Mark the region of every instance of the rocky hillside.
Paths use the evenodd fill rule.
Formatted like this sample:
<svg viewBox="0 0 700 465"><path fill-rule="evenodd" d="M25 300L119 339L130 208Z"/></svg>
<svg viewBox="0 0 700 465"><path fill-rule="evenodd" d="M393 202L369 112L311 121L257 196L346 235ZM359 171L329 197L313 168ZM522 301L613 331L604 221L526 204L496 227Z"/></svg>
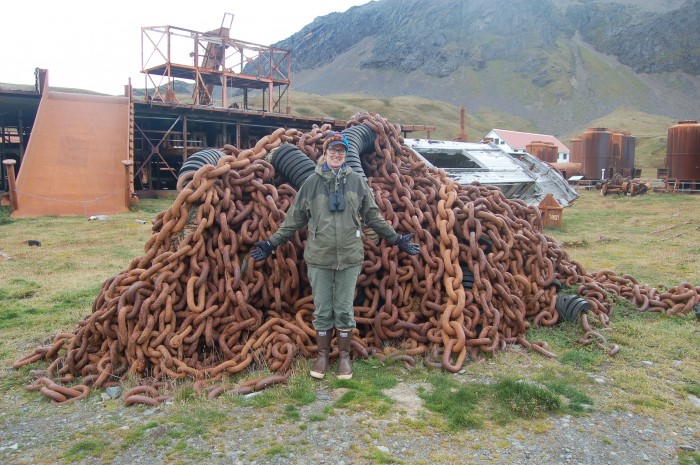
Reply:
<svg viewBox="0 0 700 465"><path fill-rule="evenodd" d="M297 33L274 46L292 50L293 56L293 89L323 95L356 92L385 97L412 95L466 106L470 111L485 108L531 120L540 131L563 134L611 112L621 106L677 119L697 118L697 104L700 95L700 0L654 2L647 0L619 0L618 4L566 0L377 0L348 10L320 17Z"/></svg>

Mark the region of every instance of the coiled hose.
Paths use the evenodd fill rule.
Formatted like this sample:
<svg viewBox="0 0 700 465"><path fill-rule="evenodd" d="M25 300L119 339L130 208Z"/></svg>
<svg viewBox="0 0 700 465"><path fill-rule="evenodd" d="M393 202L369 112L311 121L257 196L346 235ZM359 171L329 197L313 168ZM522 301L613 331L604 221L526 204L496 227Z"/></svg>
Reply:
<svg viewBox="0 0 700 465"><path fill-rule="evenodd" d="M363 125L358 125L346 129L341 132L348 141L349 146L347 151L346 162L349 166L366 180L368 180L363 170L361 160L361 156L370 152L374 147L374 143L376 136L375 132L367 126Z"/></svg>
<svg viewBox="0 0 700 465"><path fill-rule="evenodd" d="M314 171L316 165L310 158L294 145L287 143L282 143L274 152L271 158L271 162L277 173L281 175L285 178L298 190L304 182Z"/></svg>
<svg viewBox="0 0 700 465"><path fill-rule="evenodd" d="M586 313L592 309L591 304L586 300L578 295L558 294L556 298L555 305L556 310L557 310L562 318L567 321L576 322L582 313Z"/></svg>
<svg viewBox="0 0 700 465"><path fill-rule="evenodd" d="M315 163L293 144L283 143L275 152L271 160L276 172L286 178L297 190L314 171ZM366 180L368 180L362 168L361 155L366 154L374 148L374 141L376 136L373 130L364 125L359 125L341 131L349 143L346 159L346 163L351 169L359 174Z"/></svg>
<svg viewBox="0 0 700 465"><path fill-rule="evenodd" d="M180 184L180 180L184 174L192 171L196 171L203 166L207 164L216 165L219 159L227 155L225 153L215 149L205 149L190 156L181 166L178 173L178 185ZM190 182L191 178L182 182L182 188Z"/></svg>

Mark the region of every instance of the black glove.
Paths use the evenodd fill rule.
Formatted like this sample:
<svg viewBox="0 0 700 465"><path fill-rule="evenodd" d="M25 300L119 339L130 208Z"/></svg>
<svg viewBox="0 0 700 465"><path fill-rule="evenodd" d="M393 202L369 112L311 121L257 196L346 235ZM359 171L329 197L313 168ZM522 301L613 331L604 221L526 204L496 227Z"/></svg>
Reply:
<svg viewBox="0 0 700 465"><path fill-rule="evenodd" d="M272 253L275 247L273 245L270 241L260 241L254 243L255 249L252 250L251 255L256 262L262 261L269 257Z"/></svg>
<svg viewBox="0 0 700 465"><path fill-rule="evenodd" d="M411 234L401 235L395 244L399 247L399 249L411 255L416 255L420 252L420 248L418 244L412 243L411 244L410 239L414 237L416 233L409 233Z"/></svg>

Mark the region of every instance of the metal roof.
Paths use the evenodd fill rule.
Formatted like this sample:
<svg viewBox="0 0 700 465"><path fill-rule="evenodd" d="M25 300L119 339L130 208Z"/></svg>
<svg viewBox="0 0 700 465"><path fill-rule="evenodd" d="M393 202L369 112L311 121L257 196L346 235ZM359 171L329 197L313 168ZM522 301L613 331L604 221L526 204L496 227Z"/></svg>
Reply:
<svg viewBox="0 0 700 465"><path fill-rule="evenodd" d="M570 149L555 137L550 135L522 132L499 129L493 129L492 131L499 135L504 140L514 149L520 149L525 150L526 146L535 141L550 142L556 145L560 153L570 153Z"/></svg>

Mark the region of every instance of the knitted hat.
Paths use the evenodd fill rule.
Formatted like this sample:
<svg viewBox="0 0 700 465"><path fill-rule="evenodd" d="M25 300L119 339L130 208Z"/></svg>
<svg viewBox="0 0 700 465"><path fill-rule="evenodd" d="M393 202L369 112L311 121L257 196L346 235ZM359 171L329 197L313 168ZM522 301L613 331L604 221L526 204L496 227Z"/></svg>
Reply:
<svg viewBox="0 0 700 465"><path fill-rule="evenodd" d="M348 149L348 141L340 132L334 131L328 135L324 141L323 146L324 153L327 149L327 148L332 146L341 144L344 145L346 152Z"/></svg>

